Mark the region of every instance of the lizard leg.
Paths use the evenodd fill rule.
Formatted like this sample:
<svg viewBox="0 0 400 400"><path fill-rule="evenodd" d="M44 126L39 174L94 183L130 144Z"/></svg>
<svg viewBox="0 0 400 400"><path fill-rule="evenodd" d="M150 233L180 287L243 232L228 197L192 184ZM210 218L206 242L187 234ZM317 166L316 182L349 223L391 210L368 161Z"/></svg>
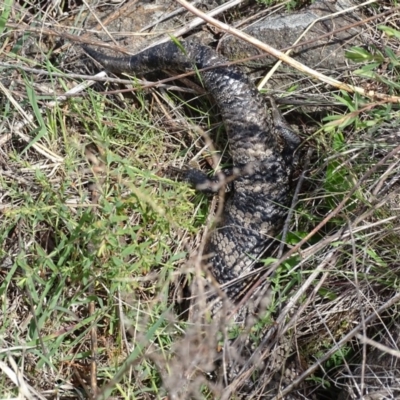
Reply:
<svg viewBox="0 0 400 400"><path fill-rule="evenodd" d="M284 142L284 146L282 151L282 155L286 158L289 157L293 157L293 154L297 147L300 145L301 141L300 139L294 131L285 120L282 116L276 104L275 99L271 96L269 96L269 100L271 104L271 111L276 132L276 133Z"/></svg>
<svg viewBox="0 0 400 400"><path fill-rule="evenodd" d="M212 177L210 177L206 174L198 169L190 168L178 169L180 168L170 167L170 169L179 174L181 180L187 182L192 186L198 191L205 193L217 193L221 188L226 186L237 178L246 174L245 169L241 168L235 168L235 167L222 170L218 172Z"/></svg>

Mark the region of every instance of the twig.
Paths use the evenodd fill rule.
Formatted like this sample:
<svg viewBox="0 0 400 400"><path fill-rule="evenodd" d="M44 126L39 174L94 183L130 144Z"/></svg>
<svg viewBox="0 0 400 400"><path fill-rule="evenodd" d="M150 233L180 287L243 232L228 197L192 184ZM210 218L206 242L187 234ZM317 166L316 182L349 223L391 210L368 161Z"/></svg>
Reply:
<svg viewBox="0 0 400 400"><path fill-rule="evenodd" d="M307 74L325 83L351 93L358 93L369 98L384 100L391 103L400 103L400 97L381 94L371 90L367 91L362 88L344 83L323 74L297 61L278 50L245 33L230 26L211 17L194 7L185 0L175 0L180 4L209 23L224 31L232 34L261 49L298 70Z"/></svg>
<svg viewBox="0 0 400 400"><path fill-rule="evenodd" d="M181 8L176 9L168 14L165 14L161 16L158 20L149 24L142 28L141 28L139 32L143 32L161 23L162 22L167 20L179 14L184 11L185 11L185 8L183 7L179 7ZM193 4L194 7L200 0L194 0L192 4Z"/></svg>
<svg viewBox="0 0 400 400"><path fill-rule="evenodd" d="M90 8L90 6L85 2L86 8L87 6L89 10L94 16L98 22L98 24L94 29L96 30L100 28L98 27L102 27L115 43L115 40L110 35L106 29L105 27L111 23L113 21L119 18L126 13L132 10L133 5L139 0L131 0L126 3L126 4L119 8L108 16L104 21L100 21ZM82 37L86 37L88 36L87 32L86 34L82 35Z"/></svg>
<svg viewBox="0 0 400 400"><path fill-rule="evenodd" d="M357 334L356 336L361 342L374 347L378 349L387 354L389 354L400 359L400 351L396 350L393 349L380 343L373 340L365 336L366 335Z"/></svg>
<svg viewBox="0 0 400 400"><path fill-rule="evenodd" d="M338 33L354 28L358 26L363 25L372 21L383 17L387 15L392 14L397 11L400 10L400 6L396 6L398 7L390 8L388 10L381 13L354 23L342 27L331 31L318 37L318 39L313 39L301 42L285 48L281 49L282 52L290 49L294 49L298 47L304 46L315 43L318 40L330 37ZM260 55L256 57L261 57Z"/></svg>
<svg viewBox="0 0 400 400"><path fill-rule="evenodd" d="M171 36L175 37L179 37L188 32L194 28L204 23L204 18L200 17L194 19L184 27L177 30L173 32L169 36L159 40L147 47L146 49L165 42L169 41ZM203 14L210 17L210 18L219 14L241 3L244 0L231 0L217 7L206 14ZM186 10L187 8L185 5L181 3ZM190 6L196 9L191 3Z"/></svg>
<svg viewBox="0 0 400 400"><path fill-rule="evenodd" d="M98 23L98 24L111 40L114 44L115 45L117 45L117 43L113 37L109 32L106 27L107 23L107 19L104 23L97 17L97 14L93 11L91 7L86 0L83 0L83 2L86 7L96 20ZM87 33L86 33L82 36L87 36ZM128 2L128 4L129 6L131 2ZM126 3L125 7L127 5Z"/></svg>
<svg viewBox="0 0 400 400"><path fill-rule="evenodd" d="M95 75L87 75L68 73L64 73L50 72L46 70L27 67L20 65L0 62L0 67L15 69L40 75L48 75L54 77L58 77L88 80L90 83L84 84L83 88L90 86L92 81L99 82L108 82L128 85L132 85L132 80L108 77L105 72L101 72ZM116 91L108 91L107 94L111 94L129 92L150 88L159 87L165 87L166 89L184 92L193 93L193 90L177 86L165 85L165 83L188 76L195 74L191 72L189 73L183 74L164 79L156 82L149 82L138 79L134 79L140 86L127 89L123 89ZM67 92L60 96L61 100L64 95L67 98L73 97L82 91L79 84L76 88ZM278 103L279 99L277 99Z"/></svg>
<svg viewBox="0 0 400 400"><path fill-rule="evenodd" d="M92 80L87 80L77 85L63 94L63 95L57 97L57 99L46 104L47 108L52 108L56 106L58 104L65 101L70 97L79 93L80 93L85 90L96 82L95 80L91 79ZM106 74L104 71L97 74L97 76L102 77L106 76Z"/></svg>
<svg viewBox="0 0 400 400"><path fill-rule="evenodd" d="M97 395L97 358L98 352L97 329L97 325L95 322L96 318L93 323L90 331L91 345L91 352L90 375L90 382L91 390L90 395L91 399L96 399ZM95 314L95 302L91 301L89 304L89 315L92 316ZM94 282L92 282L90 288L91 295L94 296Z"/></svg>
<svg viewBox="0 0 400 400"><path fill-rule="evenodd" d="M302 33L295 42L291 48L287 50L285 54L289 56L294 49L296 44L298 44L302 38L306 35L317 22L323 21L342 14L347 13L368 4L376 2L376 0L369 0L365 2L346 9L338 11L338 12L323 16L314 20ZM270 70L257 86L260 91L266 84L271 77L279 67L283 60L279 60ZM319 37L318 40L322 40Z"/></svg>

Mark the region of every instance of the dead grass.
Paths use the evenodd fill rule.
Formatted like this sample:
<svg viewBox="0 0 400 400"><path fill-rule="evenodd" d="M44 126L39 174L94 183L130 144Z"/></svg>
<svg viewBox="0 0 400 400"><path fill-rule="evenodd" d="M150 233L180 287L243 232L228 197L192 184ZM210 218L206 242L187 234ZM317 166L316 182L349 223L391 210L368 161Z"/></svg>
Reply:
<svg viewBox="0 0 400 400"><path fill-rule="evenodd" d="M398 324L399 234L398 146L400 142L398 106L325 89L322 94L328 102L340 104L326 112L288 108L288 120L299 122L305 148L312 149L307 169L297 172L305 174L286 239L291 255L276 263L277 249L272 249L263 269L269 285L263 315L254 315L240 328L227 321L187 321L187 288L192 284L192 294L204 291L197 253L209 222L210 200L170 177L168 167L185 165L195 159L203 169L215 165L205 147L209 135L219 150L225 151L223 130L213 104L191 84L191 92L168 91L170 82L157 90L142 91L136 83L134 93L103 94L120 88L116 83L100 84L64 99L58 97L82 81L71 74L92 75L92 71L78 52L62 41L62 35L40 36L34 23L57 25L58 32L72 25L79 32L80 20L66 23L60 10L42 9L34 19L29 4L7 3L0 9L0 31L4 40L0 57L0 115L0 210L0 301L1 307L0 344L0 398L119 398L140 399L167 398L235 398L252 386L254 399L261 391L273 359L281 350L282 338L293 344L288 355L298 374L296 383L307 388L307 398L337 398L340 389L350 384L354 393L362 393L366 380L365 366L370 364L362 338L373 338L396 350L399 343L393 328ZM397 16L367 24L372 39L367 53L353 52L364 59L362 64L350 64L347 79L354 84L394 96L398 95ZM227 389L215 379L214 362L223 350L233 358L240 371ZM368 8L371 15L393 4L389 1ZM75 18L84 7L73 3L66 11ZM32 28L14 29L24 14ZM364 372L359 375L351 364L359 366L364 359ZM378 22L397 31L377 30ZM244 352L250 336L252 357ZM383 382L394 394L397 386ZM265 369L258 375L261 361Z"/></svg>

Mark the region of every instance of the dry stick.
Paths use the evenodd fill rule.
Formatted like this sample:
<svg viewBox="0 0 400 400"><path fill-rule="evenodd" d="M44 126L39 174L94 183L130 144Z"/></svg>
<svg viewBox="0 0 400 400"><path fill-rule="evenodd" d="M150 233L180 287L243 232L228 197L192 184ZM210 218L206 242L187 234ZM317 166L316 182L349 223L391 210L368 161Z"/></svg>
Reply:
<svg viewBox="0 0 400 400"><path fill-rule="evenodd" d="M382 175L378 181L373 184L369 190L369 192L372 192L373 196L377 197L379 195L383 195L380 192L387 179L391 174L392 171L396 168L397 168L400 163L400 160L395 161L397 162L392 163ZM375 189L373 191L372 189L375 185Z"/></svg>
<svg viewBox="0 0 400 400"><path fill-rule="evenodd" d="M84 5L85 5L88 10L93 16L96 20L98 23L98 24L111 40L113 41L114 45L117 45L117 43L113 37L109 32L106 27L107 22L104 22L104 23L98 18L96 14L86 0L83 0ZM84 34L83 37L87 36L87 33Z"/></svg>
<svg viewBox="0 0 400 400"><path fill-rule="evenodd" d="M310 375L316 371L320 365L329 359L336 351L340 350L341 346L350 341L353 337L357 335L359 331L363 328L363 324L360 323L352 330L342 338L339 342L320 358L310 367L297 378L288 386L284 389L283 389L279 395L274 397L272 400L279 400L284 398L284 396L291 392L294 388ZM365 324L369 324L375 320L383 311L400 301L400 293L398 293L383 305L375 312L371 313L365 320Z"/></svg>
<svg viewBox="0 0 400 400"><path fill-rule="evenodd" d="M97 324L93 321L90 335L91 337L91 358L90 379L90 383L91 387L90 398L95 400L97 396L97 358L98 352L97 329ZM95 314L95 302L91 301L89 304L89 315L92 316ZM92 281L90 288L91 295L94 295L94 284Z"/></svg>
<svg viewBox="0 0 400 400"><path fill-rule="evenodd" d="M360 286L357 267L357 254L355 246L354 232L350 223L348 223L347 229L349 233L351 240L350 244L352 253L352 257L351 258L353 266L354 280L354 286L356 290L356 295L358 304L360 308L360 312L359 316L361 320L360 323L362 327L363 334L366 335L366 331L365 316L364 310L362 306L363 302L362 302L360 290ZM366 357L367 346L363 343L362 353L361 376L360 383L362 384L358 385L355 381L355 390L357 390L360 397L364 392L365 379Z"/></svg>
<svg viewBox="0 0 400 400"><path fill-rule="evenodd" d="M82 82L66 92L62 95L56 97L55 101L51 101L46 104L46 108L51 108L55 107L68 99L68 97L75 95L82 92L95 83L94 79L90 79ZM103 71L98 74L96 74L100 77L104 77L107 74Z"/></svg>
<svg viewBox="0 0 400 400"><path fill-rule="evenodd" d="M369 0L361 4L352 7L346 8L348 9L338 11L338 12L323 16L314 20L302 33L295 42L294 45L298 44L300 42L301 38L305 36L310 29L318 22L335 17L342 14L347 13L368 4L376 2L376 0ZM271 77L279 67L283 61L279 60L271 69L258 85L257 87L260 91L264 87ZM292 47L285 53L288 57L295 47L292 46ZM322 40L319 37L318 40Z"/></svg>
<svg viewBox="0 0 400 400"><path fill-rule="evenodd" d="M27 67L16 64L13 64L0 62L0 67L15 69L40 75L48 75L54 77L58 77L88 80L89 84L83 84L84 89L91 84L90 81L108 82L121 84L132 85L132 80L117 78L109 78L104 71L94 76L92 75L88 75L68 73L64 73L50 72L46 70ZM165 83L188 76L195 74L191 72L189 73L183 74L155 82L147 82L139 79L135 79L139 86L127 89L103 92L98 92L105 94L115 94L129 92L133 92L144 89L158 87L189 93L193 93L194 90L172 85L165 85ZM64 95L67 98L79 96L83 95L76 93L76 90L71 90L60 95L61 99Z"/></svg>
<svg viewBox="0 0 400 400"><path fill-rule="evenodd" d="M75 377L78 381L89 398L89 399L93 400L90 397L90 390L86 383L86 380L83 379L76 366L73 366L73 373Z"/></svg>
<svg viewBox="0 0 400 400"><path fill-rule="evenodd" d="M361 342L369 345L375 347L383 352L384 352L400 359L400 351L396 350L393 349L387 346L373 340L365 336L366 335L357 334L356 336Z"/></svg>
<svg viewBox="0 0 400 400"><path fill-rule="evenodd" d="M98 23L91 31L96 30L102 29L113 42L112 47L118 47L118 44L113 37L106 27L109 24L114 20L120 17L124 12L129 10L138 0L133 0L129 1L122 7L118 9L110 15L103 21L100 20L87 2L86 0L83 0L85 5L90 13L91 13ZM55 51L58 53L61 53L71 46L71 43L67 43ZM80 40L84 40L88 38L89 32L87 32L80 36Z"/></svg>
<svg viewBox="0 0 400 400"><path fill-rule="evenodd" d="M340 89L352 93L354 92L374 99L376 98L393 103L400 103L400 97L386 95L372 91L367 91L362 88L347 84L346 84L316 71L286 55L280 51L243 32L217 20L207 15L194 7L185 0L175 0L180 4L185 7L190 11L202 18L207 22L217 27L222 30L232 34L259 48L300 71L306 73L312 77L313 77Z"/></svg>
<svg viewBox="0 0 400 400"><path fill-rule="evenodd" d="M129 12L134 4L139 0L130 0L132 1L128 1L125 5L118 9L110 15L103 21L98 20L97 18L91 10L87 4L87 6L94 16L98 21L98 25L94 28L96 30L100 26L104 29L109 36L110 36L108 32L105 30L105 26L109 25L111 22L118 18L126 12ZM81 37L85 37L88 35L86 34L85 34ZM115 42L113 38L111 39Z"/></svg>
<svg viewBox="0 0 400 400"><path fill-rule="evenodd" d="M171 36L177 37L181 36L196 27L202 24L204 20L203 18L196 18L185 26L171 33L170 36L164 38L151 44L151 45L145 48L146 49L165 42L170 41ZM219 14L243 2L243 0L230 0L230 1L217 7L211 11L206 14L211 17ZM196 9L191 3L190 6Z"/></svg>
<svg viewBox="0 0 400 400"><path fill-rule="evenodd" d="M246 18L234 23L234 28L238 29L244 26L246 27L243 29L249 28L255 24L259 23L266 18L271 16L283 9L285 5L289 3L292 0L282 0L282 2L273 6L271 6L267 9L260 10L257 14L251 15ZM226 34L221 37L219 42L216 48L218 52L220 46L222 41L227 36Z"/></svg>
<svg viewBox="0 0 400 400"><path fill-rule="evenodd" d="M141 33L156 26L157 25L185 11L185 8L181 7L177 9L176 9L168 14L165 15L165 14L161 16L158 20L149 24L142 28L141 28L139 32ZM194 5L198 4L200 0L194 0L192 4Z"/></svg>
<svg viewBox="0 0 400 400"><path fill-rule="evenodd" d="M37 34L52 36L61 37L68 40L72 41L76 43L83 43L92 45L96 45L100 46L114 50L120 51L126 54L129 54L124 47L106 44L104 42L100 42L86 38L84 35L80 36L74 35L67 32L66 31L60 32L50 28L40 28L32 27L26 24L6 23L6 27L17 30L17 31L39 33Z"/></svg>
<svg viewBox="0 0 400 400"><path fill-rule="evenodd" d="M318 40L333 36L337 33L351 29L358 26L363 25L374 20L385 16L393 13L396 11L400 10L400 6L397 6L379 14L373 16L365 19L361 21L356 22L331 31L325 34L320 36L316 39L312 39L298 43L288 47L281 49L282 52L302 46L315 43ZM262 55L256 57L262 58Z"/></svg>

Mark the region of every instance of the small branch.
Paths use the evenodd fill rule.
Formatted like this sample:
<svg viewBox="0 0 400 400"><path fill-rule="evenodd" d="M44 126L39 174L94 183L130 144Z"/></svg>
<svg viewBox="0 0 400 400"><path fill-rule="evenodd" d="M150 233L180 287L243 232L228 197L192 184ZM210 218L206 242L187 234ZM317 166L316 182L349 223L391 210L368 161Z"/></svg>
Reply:
<svg viewBox="0 0 400 400"><path fill-rule="evenodd" d="M175 37L179 37L186 33L190 31L194 28L204 23L204 19L200 16L200 18L195 18L185 26L173 32L168 36L163 38L158 41L151 44L150 46L146 47L146 49L154 46L171 40L171 36ZM231 8L240 4L244 0L231 0L217 7L206 14L204 14L211 18ZM186 8L184 4L184 8Z"/></svg>
<svg viewBox="0 0 400 400"><path fill-rule="evenodd" d="M175 0L180 4L196 15L202 18L207 22L226 32L238 37L255 46L289 65L294 68L332 86L351 93L357 93L370 98L383 100L390 103L400 103L400 98L396 96L391 96L375 92L376 91L367 91L362 88L344 83L316 71L290 57L278 50L243 32L232 27L211 17L194 7L185 0Z"/></svg>

